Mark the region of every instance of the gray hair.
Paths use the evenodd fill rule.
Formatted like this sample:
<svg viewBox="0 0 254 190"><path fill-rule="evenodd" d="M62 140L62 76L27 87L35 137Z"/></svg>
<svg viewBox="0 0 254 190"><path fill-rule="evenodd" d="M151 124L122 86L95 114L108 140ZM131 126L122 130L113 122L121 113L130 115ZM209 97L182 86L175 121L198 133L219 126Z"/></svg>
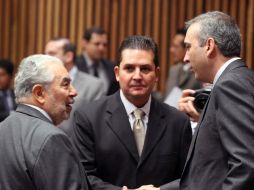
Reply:
<svg viewBox="0 0 254 190"><path fill-rule="evenodd" d="M214 39L220 51L225 57L229 57L240 56L241 44L241 36L239 28L233 18L226 14L218 11L214 11L212 12L208 12L200 15L185 23L186 28L189 28L191 24L196 24L196 23L200 25L200 31L198 35L199 41L200 46L204 46L208 38L210 37Z"/></svg>
<svg viewBox="0 0 254 190"><path fill-rule="evenodd" d="M48 69L48 65L45 63L52 62L62 64L62 63L58 58L47 55L39 54L35 54L37 55L32 55L23 59L20 64L14 81L14 89L17 103L20 100L18 99L31 96L33 86L37 84L40 84L46 87L49 84L53 81L54 77L54 73Z"/></svg>

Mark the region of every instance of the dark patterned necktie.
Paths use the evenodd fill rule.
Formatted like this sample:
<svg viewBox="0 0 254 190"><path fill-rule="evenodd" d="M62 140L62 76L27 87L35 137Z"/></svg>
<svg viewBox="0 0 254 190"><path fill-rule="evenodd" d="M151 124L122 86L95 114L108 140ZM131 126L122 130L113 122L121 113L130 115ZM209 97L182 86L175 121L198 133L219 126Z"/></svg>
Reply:
<svg viewBox="0 0 254 190"><path fill-rule="evenodd" d="M98 63L93 63L93 67L92 65L93 70L93 74L95 77L99 77L98 70Z"/></svg>
<svg viewBox="0 0 254 190"><path fill-rule="evenodd" d="M5 109L8 113L10 110L10 108L8 102L8 95L7 91L3 91L3 96Z"/></svg>

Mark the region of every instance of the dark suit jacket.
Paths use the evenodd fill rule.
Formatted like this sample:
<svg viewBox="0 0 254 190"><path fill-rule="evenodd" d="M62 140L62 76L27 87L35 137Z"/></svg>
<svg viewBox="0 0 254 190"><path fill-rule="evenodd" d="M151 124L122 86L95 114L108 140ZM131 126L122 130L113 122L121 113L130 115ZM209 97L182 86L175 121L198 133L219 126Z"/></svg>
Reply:
<svg viewBox="0 0 254 190"><path fill-rule="evenodd" d="M210 99L204 111L199 124L192 141L182 177L180 183L180 190L202 190L206 189L213 190L254 190L254 145L253 141L254 135L254 73L247 68L242 60L237 60L230 64L222 74L215 85L210 96Z"/></svg>
<svg viewBox="0 0 254 190"><path fill-rule="evenodd" d="M117 91L119 89L119 85L115 78L114 69L114 65L109 60L105 60L105 59L101 61L101 62L106 72L109 83L109 88L106 95L110 95ZM76 59L76 65L78 68L80 70L84 72L88 73L88 70L87 63L84 56L81 53Z"/></svg>
<svg viewBox="0 0 254 190"><path fill-rule="evenodd" d="M144 147L143 152L140 159L139 157L134 138L125 109L121 101L119 91L112 96L106 97L88 105L84 105L74 113L75 118L74 127L75 136L73 140L81 158L81 161L87 172L89 180L93 190L110 189L110 190L119 189L125 184L129 188L136 188L145 184L153 184L156 186L160 186L175 179L180 177L187 154L192 135L189 120L186 115L167 105L152 99Z"/></svg>
<svg viewBox="0 0 254 190"><path fill-rule="evenodd" d="M84 171L80 165L76 155L74 153L73 148L69 139L62 131L54 126L45 116L35 109L25 105L19 105L16 111L11 113L11 114L6 120L1 123L0 128L0 190L75 190L85 188L83 189L88 189L88 185Z"/></svg>
<svg viewBox="0 0 254 190"><path fill-rule="evenodd" d="M3 94L0 90L0 122L4 120L10 113L10 111L8 110L6 110L4 96L3 98ZM14 108L15 110L16 108L15 97L14 92L15 91L11 90L11 95L10 93L12 101Z"/></svg>

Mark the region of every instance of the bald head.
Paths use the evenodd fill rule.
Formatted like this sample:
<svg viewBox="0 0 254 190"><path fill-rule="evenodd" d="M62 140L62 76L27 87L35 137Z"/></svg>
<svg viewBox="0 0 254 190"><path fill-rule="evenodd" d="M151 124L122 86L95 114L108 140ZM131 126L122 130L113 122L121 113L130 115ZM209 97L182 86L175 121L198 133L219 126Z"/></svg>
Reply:
<svg viewBox="0 0 254 190"><path fill-rule="evenodd" d="M74 45L71 43L69 39L65 38L55 38L48 41L48 42L45 47L45 54L57 57L58 58L64 63L64 65L68 71L74 66L76 50Z"/></svg>

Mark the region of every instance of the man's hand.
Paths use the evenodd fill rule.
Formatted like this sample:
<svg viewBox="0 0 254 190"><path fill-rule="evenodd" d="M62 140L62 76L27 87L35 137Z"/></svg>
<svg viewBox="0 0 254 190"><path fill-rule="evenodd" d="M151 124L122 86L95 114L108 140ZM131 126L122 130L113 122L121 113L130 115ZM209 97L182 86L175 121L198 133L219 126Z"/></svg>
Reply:
<svg viewBox="0 0 254 190"><path fill-rule="evenodd" d="M152 185L144 185L140 187L135 190L160 190L160 188L155 187ZM122 190L128 190L128 187L127 186L123 186Z"/></svg>
<svg viewBox="0 0 254 190"><path fill-rule="evenodd" d="M195 108L193 102L195 98L191 96L191 95L195 93L195 91L190 89L185 89L187 90L183 90L181 98L179 100L179 110L183 112L184 112L189 115L191 121L196 122L198 122L200 114L198 112Z"/></svg>
<svg viewBox="0 0 254 190"><path fill-rule="evenodd" d="M142 186L135 190L160 190L160 188L155 187L152 185L144 185Z"/></svg>

